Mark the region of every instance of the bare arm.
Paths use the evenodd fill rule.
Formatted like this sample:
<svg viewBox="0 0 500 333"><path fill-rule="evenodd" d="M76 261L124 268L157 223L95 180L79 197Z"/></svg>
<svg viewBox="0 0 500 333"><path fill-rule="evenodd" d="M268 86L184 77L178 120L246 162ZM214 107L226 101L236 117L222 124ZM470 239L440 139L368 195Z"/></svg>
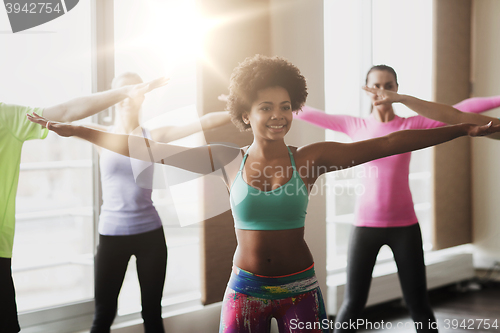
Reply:
<svg viewBox="0 0 500 333"><path fill-rule="evenodd" d="M421 115L428 118L450 124L468 123L482 125L486 124L492 121L494 125L500 124L500 119L479 114L462 112L450 106L444 104L426 101L407 95L400 95L401 97L400 102Z"/></svg>
<svg viewBox="0 0 500 333"><path fill-rule="evenodd" d="M440 128L421 130L407 130L395 132L383 137L351 143L343 143L325 142L312 144L303 148L309 150L307 154L315 161L317 165L323 166L324 171L333 171L361 164L376 159L420 149L439 144L465 135L474 136L483 136L498 132L500 132L500 125L487 125L459 124Z"/></svg>
<svg viewBox="0 0 500 333"><path fill-rule="evenodd" d="M297 112L294 118L299 119L320 127L344 133L349 135L349 119L353 118L345 115L336 115L328 114L323 111L313 108L309 106L305 105L302 109L302 111Z"/></svg>
<svg viewBox="0 0 500 333"><path fill-rule="evenodd" d="M448 105L426 101L407 95L401 95L395 92L381 89L367 87L363 87L364 90L370 93L377 94L381 99L374 103L378 105L382 104L399 102L405 105L412 110L427 118L449 124L454 124L467 123L479 125L485 125L491 121L494 126L500 124L500 119L474 113L462 112ZM500 134L495 134L487 137L494 139L500 139Z"/></svg>
<svg viewBox="0 0 500 333"><path fill-rule="evenodd" d="M183 138L198 132L201 130L209 130L226 124L230 122L230 116L228 111L222 111L218 112L214 112L206 114L201 117L199 123L198 121L182 126L169 126L155 129L151 130L151 136L154 141L163 142L169 142Z"/></svg>
<svg viewBox="0 0 500 333"><path fill-rule="evenodd" d="M89 124L85 124L85 126L91 128L102 131L106 132L109 131L110 127L111 126L106 126L95 123L91 123ZM93 146L96 150L98 154L101 154L102 150L102 149L100 146L94 145ZM78 137L75 137L75 138L84 140Z"/></svg>
<svg viewBox="0 0 500 333"><path fill-rule="evenodd" d="M164 78L160 78L149 82L126 86L86 96L75 98L63 103L45 108L43 112L44 117L52 121L69 122L85 118L104 110L121 101L127 98L134 98L144 94L167 84L168 79Z"/></svg>
<svg viewBox="0 0 500 333"><path fill-rule="evenodd" d="M240 156L240 148L231 145L219 144L208 145L194 148L178 146L165 143L161 143L150 140L140 136L111 133L79 125L47 121L46 119L36 115L27 115L29 120L39 124L45 127L61 136L68 137L73 136L81 138L101 147L115 152L122 155L145 161L170 165L196 173L201 174L209 174L223 167L233 161L236 157Z"/></svg>

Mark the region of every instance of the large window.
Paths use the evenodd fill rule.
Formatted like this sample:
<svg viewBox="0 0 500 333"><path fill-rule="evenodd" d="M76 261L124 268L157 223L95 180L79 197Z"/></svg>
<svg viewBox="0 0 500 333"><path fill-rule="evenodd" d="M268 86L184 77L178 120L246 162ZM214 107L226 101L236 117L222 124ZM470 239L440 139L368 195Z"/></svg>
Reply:
<svg viewBox="0 0 500 333"><path fill-rule="evenodd" d="M166 125L177 125L198 120L198 114L196 108L196 58L199 45L195 0L178 1L174 0L163 1L151 0L144 1L128 0L117 0L114 4L115 71L116 75L126 72L137 72L145 81L164 75L170 78L168 86L160 91L148 94L142 110L142 123L144 127L154 128ZM181 227L181 217L195 208L177 204L179 193L173 198L167 185L166 189L154 189L153 200L162 220L168 247L167 278L165 283L163 304L166 306L187 301L199 301L200 297L199 228L198 224ZM135 262L129 264L119 301L118 315L125 316L140 311L140 292L137 278ZM198 134L175 142L175 144L190 146L204 144L204 135ZM185 187L180 190L185 192L189 189ZM192 191L188 196L193 197Z"/></svg>
<svg viewBox="0 0 500 333"><path fill-rule="evenodd" d="M432 65L432 1L399 1L395 0L373 1L336 1L325 1L325 64L326 110L330 113L364 117L369 114L370 104L368 98L360 88L365 84L366 73L372 65L385 64L393 67L398 74L399 92L413 95L427 100L431 99ZM329 188L335 188L335 192L327 196L328 268L331 271L345 266L347 249L348 237L354 217L357 186L356 167L351 170L328 175ZM416 211L422 230L425 250L431 248L431 232L430 228L432 213L431 151L427 149L412 153L410 168L410 184ZM405 117L416 114L400 104L394 104L396 115ZM351 141L346 135L327 130L327 139L341 141ZM392 253L388 247L383 247L379 254L379 260L392 257Z"/></svg>
<svg viewBox="0 0 500 333"><path fill-rule="evenodd" d="M93 260L96 234L94 197L98 192L94 187L92 146L85 141L65 138L50 133L46 139L26 142L23 149L16 212L16 235L14 244L13 269L18 308L21 314L82 302L86 312L81 327L88 327L91 317L93 293ZM130 71L138 73L145 81L162 76L170 77L169 86L149 94L143 106L142 123L149 128L167 125L177 125L197 120L196 99L196 55L199 45L195 1L120 0L115 2L112 16L115 48L114 69L117 74ZM16 34L0 33L0 41L2 46L0 96L2 102L34 106L52 105L92 92L92 49L92 15L91 1L80 1L74 9L57 19L33 29ZM163 221L168 248L168 270L163 303L166 307L181 303L200 304L199 224L182 227L178 217L190 210L175 203L168 189L154 189L153 199ZM140 294L134 259L131 260L121 292L117 322L140 317ZM184 145L204 144L203 134L197 134L174 143ZM5 13L1 11L0 32L11 30ZM55 317L67 319L61 309L57 309ZM193 197L186 187L177 191ZM37 320L42 323L47 316L35 314ZM64 330L75 329L68 324Z"/></svg>
<svg viewBox="0 0 500 333"><path fill-rule="evenodd" d="M26 142L23 147L16 210L16 230L13 253L12 266L19 312L93 299L93 250L92 165L91 144L73 139L63 139L51 132L46 139ZM0 33L1 54L0 71L0 97L2 102L33 106L47 106L57 104L75 97L91 93L90 60L90 2L82 1L75 8L57 19L36 28L15 34ZM9 31L8 19L1 11L0 31Z"/></svg>

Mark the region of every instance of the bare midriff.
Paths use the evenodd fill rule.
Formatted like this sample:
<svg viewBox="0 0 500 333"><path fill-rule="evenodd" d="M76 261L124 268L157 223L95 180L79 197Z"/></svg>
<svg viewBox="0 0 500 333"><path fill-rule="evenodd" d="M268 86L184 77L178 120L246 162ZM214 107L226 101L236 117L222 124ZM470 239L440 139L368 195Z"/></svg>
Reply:
<svg viewBox="0 0 500 333"><path fill-rule="evenodd" d="M283 230L250 230L236 229L236 233L238 244L234 257L234 265L242 269L257 275L270 276L279 276L291 274L304 270L311 266L314 262L310 251L304 239L304 227L300 228Z"/></svg>

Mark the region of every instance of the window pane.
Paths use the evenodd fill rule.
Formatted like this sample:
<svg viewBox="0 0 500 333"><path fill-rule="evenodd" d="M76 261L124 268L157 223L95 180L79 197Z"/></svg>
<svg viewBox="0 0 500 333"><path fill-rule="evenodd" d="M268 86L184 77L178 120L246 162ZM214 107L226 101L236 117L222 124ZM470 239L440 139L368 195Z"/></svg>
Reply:
<svg viewBox="0 0 500 333"><path fill-rule="evenodd" d="M416 1L384 0L370 1L339 1L325 1L325 68L326 108L328 113L361 116L368 115L370 103L368 98L360 88L365 82L365 75L371 65L384 64L394 67L398 75L399 93L408 93L424 99L431 99L432 83L432 0ZM357 171L353 170L351 179L342 172L337 172L333 177L327 177L328 186L337 190L328 192L327 198L328 244L328 265L330 270L345 265L345 257L348 240L348 227L354 220L355 195L349 195L349 190L356 186L355 177ZM424 243L431 241L430 232L432 196L431 175L432 169L430 148L413 153L410 165L410 185L417 215L422 226ZM396 114L403 117L414 116L413 112L400 104L394 104ZM351 141L346 135L327 131L327 139L345 142ZM379 258L391 256L390 250L386 247L381 250ZM339 186L345 191L337 191Z"/></svg>
<svg viewBox="0 0 500 333"><path fill-rule="evenodd" d="M116 0L114 8L115 58L115 74L119 75L125 72L134 72L140 75L144 81L164 75L171 78L166 88L148 94L142 107L141 124L147 128L181 125L198 120L196 106L196 59L199 40L196 29L198 25L194 0L177 1L173 0L160 1L156 0L139 1L133 0ZM168 247L167 276L164 291L164 305L174 302L174 298L180 295L188 295L184 299L200 298L199 228L197 224L180 228L179 217L182 213L174 203L169 189L153 189L153 200L162 220ZM131 260L120 295L118 314L123 315L140 311L140 293L135 264ZM194 146L205 144L204 136L199 134L174 142L181 145Z"/></svg>
<svg viewBox="0 0 500 333"><path fill-rule="evenodd" d="M364 44L366 26L370 23L364 19L363 7L366 3L362 1L336 1L324 1L325 11L325 88L327 92L325 102L327 113L361 116L364 108L361 87L364 83L364 69L362 65L369 55ZM356 178L356 168L349 170L344 170L327 175L326 180L328 190L327 197L327 230L328 234L327 247L327 269L330 270L345 266L348 241L352 223L354 222L354 208L357 196L352 192L358 182ZM342 133L326 130L326 140L345 142L352 142L348 136ZM341 47L342 52L338 52Z"/></svg>
<svg viewBox="0 0 500 333"><path fill-rule="evenodd" d="M433 50L432 19L433 6L431 0L411 1L385 0L381 1L373 1L373 64L387 64L393 67L398 74L399 93L412 95L427 100L432 100L432 54ZM431 245L431 231L432 185L431 181L432 165L432 147L417 152L413 152L410 167L410 186L417 215L422 230L424 245L427 250ZM417 115L415 113L398 102L394 105L396 113L400 116L407 117Z"/></svg>

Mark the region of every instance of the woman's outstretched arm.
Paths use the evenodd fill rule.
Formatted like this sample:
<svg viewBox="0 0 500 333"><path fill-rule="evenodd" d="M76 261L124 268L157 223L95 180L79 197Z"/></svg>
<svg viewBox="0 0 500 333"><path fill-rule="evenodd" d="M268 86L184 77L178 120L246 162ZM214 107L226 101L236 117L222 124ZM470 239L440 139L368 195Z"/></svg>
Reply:
<svg viewBox="0 0 500 333"><path fill-rule="evenodd" d="M466 99L452 106L456 109L463 112L470 113L480 113L484 112L500 107L500 95L496 96L484 97L475 97Z"/></svg>
<svg viewBox="0 0 500 333"><path fill-rule="evenodd" d="M336 115L328 114L318 109L305 105L302 110L294 114L294 119L299 119L307 122L319 127L343 133L348 134L351 127L352 127L353 117L345 115Z"/></svg>
<svg viewBox="0 0 500 333"><path fill-rule="evenodd" d="M495 105L495 100L489 102L481 107L469 105L473 102L470 100L466 108L464 104L460 106L470 112L462 112L451 106L439 103L425 101L409 95L401 95L391 91L367 87L363 87L364 90L370 93L377 94L380 99L375 104L377 105L382 104L399 102L421 115L427 118L442 122L448 124L454 124L467 123L481 125L487 124L491 121L494 126L500 124L500 119L471 112L479 112L487 111L482 107ZM495 134L488 137L495 139L500 139L500 134Z"/></svg>
<svg viewBox="0 0 500 333"><path fill-rule="evenodd" d="M490 135L494 133L500 132L500 125L493 125L490 123L486 125L462 124L442 127L433 129L417 130L407 130L395 132L385 136L373 139L351 143L343 143L325 142L317 143L301 148L306 150L305 154L319 165L323 167L325 171L334 171L361 164L373 160L393 155L421 149L448 141L458 137L468 135L473 137Z"/></svg>
<svg viewBox="0 0 500 333"><path fill-rule="evenodd" d="M210 130L224 125L231 122L231 119L228 111L220 111L216 112L212 112L204 115L198 121L180 126L168 126L155 129L150 131L153 140L159 142L169 142L183 138L203 130Z"/></svg>
<svg viewBox="0 0 500 333"><path fill-rule="evenodd" d="M193 148L173 145L165 143L161 143L150 140L140 136L111 133L83 126L49 121L44 118L37 115L27 115L28 119L45 127L61 136L67 137L74 136L83 139L101 147L115 152L122 155L145 161L169 165L200 174L209 174L214 171L222 168L239 156L241 151L239 147L234 146L227 144L215 144Z"/></svg>
<svg viewBox="0 0 500 333"><path fill-rule="evenodd" d="M168 82L167 78L162 77L148 82L133 85L129 85L90 95L76 98L67 101L56 105L44 108L43 116L51 121L70 122L88 117L108 108L117 103L127 98L134 98L145 94L157 88L165 86Z"/></svg>

